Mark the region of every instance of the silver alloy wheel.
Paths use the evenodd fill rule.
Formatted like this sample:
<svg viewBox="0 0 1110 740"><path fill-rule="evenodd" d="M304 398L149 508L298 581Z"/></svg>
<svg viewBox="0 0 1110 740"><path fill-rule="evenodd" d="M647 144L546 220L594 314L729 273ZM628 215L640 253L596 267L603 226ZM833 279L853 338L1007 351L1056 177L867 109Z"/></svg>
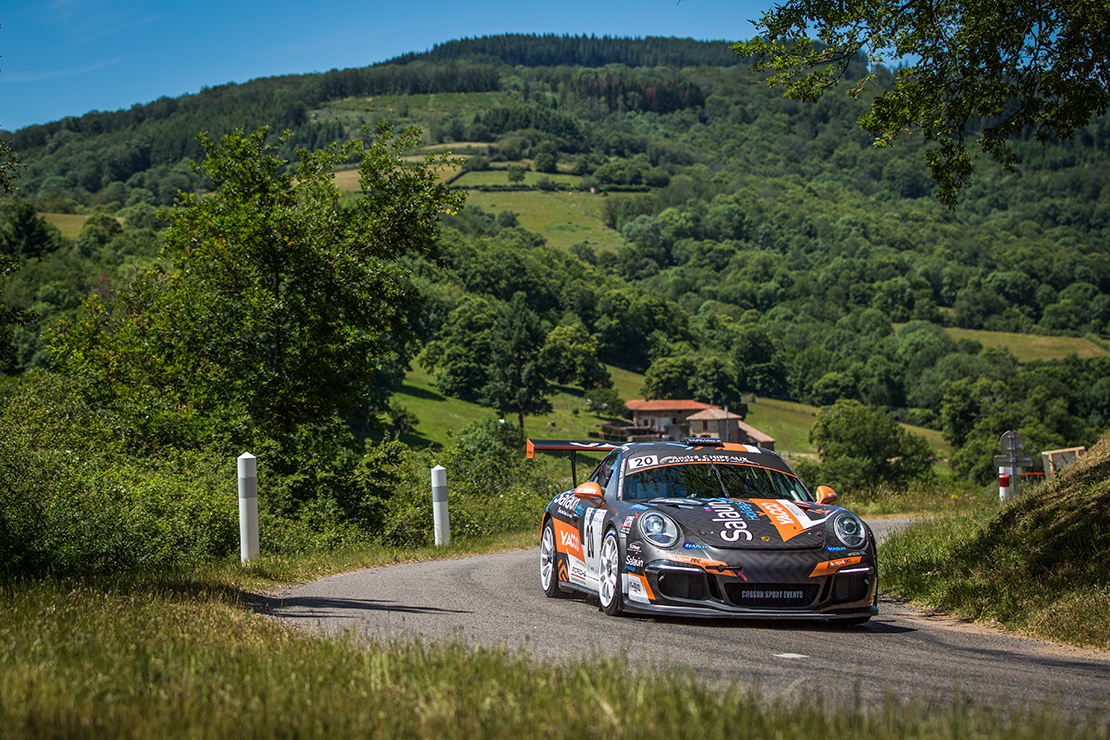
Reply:
<svg viewBox="0 0 1110 740"><path fill-rule="evenodd" d="M554 530L549 521L544 527L541 540L540 563L540 573L541 585L545 592L550 592L552 589L552 582L555 576L554 572L555 558Z"/></svg>
<svg viewBox="0 0 1110 740"><path fill-rule="evenodd" d="M605 536L600 554L599 571L599 597L602 608L609 614L611 609L615 612L619 607L620 572L619 567L619 545L615 534L611 529Z"/></svg>

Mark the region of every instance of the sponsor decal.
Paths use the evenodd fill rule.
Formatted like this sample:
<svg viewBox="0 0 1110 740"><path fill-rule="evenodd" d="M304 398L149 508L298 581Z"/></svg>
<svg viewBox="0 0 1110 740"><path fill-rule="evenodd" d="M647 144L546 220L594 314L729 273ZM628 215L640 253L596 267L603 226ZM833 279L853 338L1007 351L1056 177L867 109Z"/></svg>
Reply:
<svg viewBox="0 0 1110 740"><path fill-rule="evenodd" d="M767 536L762 536L761 539L764 542L770 542L770 538Z"/></svg>
<svg viewBox="0 0 1110 740"><path fill-rule="evenodd" d="M752 499L751 502L760 508L770 519L776 528L781 538L785 542L814 526L828 520L827 516L821 519L813 520L801 509L792 502L787 500Z"/></svg>
<svg viewBox="0 0 1110 740"><path fill-rule="evenodd" d="M637 516L635 513L626 517L620 526L620 530L623 534L627 534L630 530Z"/></svg>
<svg viewBox="0 0 1110 740"><path fill-rule="evenodd" d="M805 593L801 590L760 590L752 589L743 591L744 598L757 599L802 599Z"/></svg>
<svg viewBox="0 0 1110 740"><path fill-rule="evenodd" d="M627 470L630 472L643 468L658 465L658 458L652 454L648 456L639 457L629 459Z"/></svg>
<svg viewBox="0 0 1110 740"><path fill-rule="evenodd" d="M639 553L641 550L641 542L632 542L627 545L627 552Z"/></svg>
<svg viewBox="0 0 1110 740"><path fill-rule="evenodd" d="M570 571L570 580L573 582L585 583L586 579L586 571L580 564L572 564Z"/></svg>
<svg viewBox="0 0 1110 740"><path fill-rule="evenodd" d="M627 575L627 589L630 601L634 601L644 603L650 603L646 583L642 580L642 576L632 575Z"/></svg>
<svg viewBox="0 0 1110 740"><path fill-rule="evenodd" d="M704 559L696 556L673 554L669 559L675 562L685 563L698 566L704 568L711 568L719 571L729 567L727 563L722 562L709 559Z"/></svg>
<svg viewBox="0 0 1110 740"><path fill-rule="evenodd" d="M629 511L638 511L645 510L649 507L639 504L636 504L629 507Z"/></svg>
<svg viewBox="0 0 1110 740"><path fill-rule="evenodd" d="M809 577L817 577L831 574L846 566L858 564L862 561L862 556L857 556L853 557L849 557L818 563Z"/></svg>
<svg viewBox="0 0 1110 740"><path fill-rule="evenodd" d="M723 500L713 500L709 502L709 507L714 515L713 521L721 524L720 538L728 542L736 542L742 537L747 541L751 541L753 537L742 514L738 512L732 502Z"/></svg>
<svg viewBox="0 0 1110 740"><path fill-rule="evenodd" d="M598 564L600 548L603 533L602 526L606 510L594 508L588 513L584 526L584 542L586 553L585 559L587 566L588 572L596 576L598 572Z"/></svg>
<svg viewBox="0 0 1110 740"><path fill-rule="evenodd" d="M686 542L682 545L684 549L707 549L707 545L690 542Z"/></svg>
<svg viewBox="0 0 1110 740"><path fill-rule="evenodd" d="M557 549L560 551L572 556L580 561L584 560L578 530L574 527L555 518L554 521L557 538Z"/></svg>
<svg viewBox="0 0 1110 740"><path fill-rule="evenodd" d="M580 517L583 510L583 502L571 492L566 492L558 495L552 503L557 507L559 515L568 518L576 518Z"/></svg>
<svg viewBox="0 0 1110 740"><path fill-rule="evenodd" d="M825 545L825 549L830 552L842 552L847 550L847 548L842 546L837 546Z"/></svg>
<svg viewBox="0 0 1110 740"><path fill-rule="evenodd" d="M737 500L731 502L736 510L748 521L758 521L761 515L756 511L754 507L750 502L742 500Z"/></svg>
<svg viewBox="0 0 1110 740"><path fill-rule="evenodd" d="M641 557L634 555L627 555L625 563L626 569L633 570L642 569L644 562Z"/></svg>
<svg viewBox="0 0 1110 740"><path fill-rule="evenodd" d="M566 562L564 559L560 559L559 563L558 572L558 577L560 581L565 582L569 582L569 577L568 575Z"/></svg>
<svg viewBox="0 0 1110 740"><path fill-rule="evenodd" d="M579 499L571 492L564 492L555 497L553 503L557 506L572 510L577 505L581 503Z"/></svg>

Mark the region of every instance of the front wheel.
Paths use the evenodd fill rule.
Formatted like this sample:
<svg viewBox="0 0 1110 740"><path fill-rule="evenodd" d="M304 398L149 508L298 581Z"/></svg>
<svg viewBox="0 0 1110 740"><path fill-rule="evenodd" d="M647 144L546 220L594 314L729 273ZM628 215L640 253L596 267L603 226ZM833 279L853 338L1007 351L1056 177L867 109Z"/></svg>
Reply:
<svg viewBox="0 0 1110 740"><path fill-rule="evenodd" d="M599 562L599 600L602 611L609 616L617 616L623 612L623 602L619 540L615 530L611 529L606 532L601 548Z"/></svg>
<svg viewBox="0 0 1110 740"><path fill-rule="evenodd" d="M559 598L564 594L559 586L556 569L557 559L557 553L555 543L555 534L553 522L550 518L545 521L541 538L540 559L540 579L545 595L550 598Z"/></svg>

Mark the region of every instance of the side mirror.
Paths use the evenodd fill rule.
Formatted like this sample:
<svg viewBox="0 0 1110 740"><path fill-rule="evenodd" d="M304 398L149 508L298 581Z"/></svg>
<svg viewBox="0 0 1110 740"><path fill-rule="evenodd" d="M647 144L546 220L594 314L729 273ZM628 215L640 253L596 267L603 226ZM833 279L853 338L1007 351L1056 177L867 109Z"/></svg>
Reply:
<svg viewBox="0 0 1110 740"><path fill-rule="evenodd" d="M837 499L837 494L833 489L824 485L816 487L816 492L817 502L823 504L829 504L834 503Z"/></svg>
<svg viewBox="0 0 1110 740"><path fill-rule="evenodd" d="M600 485L594 481L587 481L577 487L574 491L574 495L578 498L591 503L598 507L604 506L604 494Z"/></svg>

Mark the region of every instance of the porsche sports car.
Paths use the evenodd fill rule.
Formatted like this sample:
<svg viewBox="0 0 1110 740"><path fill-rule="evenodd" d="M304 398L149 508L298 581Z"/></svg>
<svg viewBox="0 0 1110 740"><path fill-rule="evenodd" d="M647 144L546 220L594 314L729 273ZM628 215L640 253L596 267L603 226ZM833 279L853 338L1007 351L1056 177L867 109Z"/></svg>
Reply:
<svg viewBox="0 0 1110 740"><path fill-rule="evenodd" d="M625 613L729 617L826 619L859 625L877 613L877 546L869 527L850 511L831 505L837 494L823 485L812 494L777 453L761 448L712 439L620 444L604 442L528 441L528 455L565 449L573 452L609 451L586 481L552 499L543 516L540 555L540 584L549 598L575 591L598 595L602 611L610 615Z"/></svg>

